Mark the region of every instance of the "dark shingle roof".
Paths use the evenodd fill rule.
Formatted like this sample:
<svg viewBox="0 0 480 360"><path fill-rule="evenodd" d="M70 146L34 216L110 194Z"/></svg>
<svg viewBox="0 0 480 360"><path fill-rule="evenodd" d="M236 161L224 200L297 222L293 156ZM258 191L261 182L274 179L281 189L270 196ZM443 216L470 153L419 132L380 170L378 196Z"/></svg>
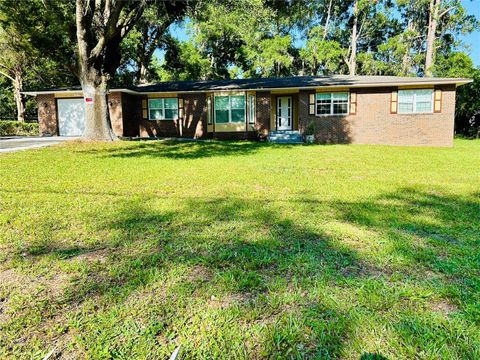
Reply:
<svg viewBox="0 0 480 360"><path fill-rule="evenodd" d="M290 88L314 87L333 86L350 86L375 85L408 84L412 83L427 84L442 82L443 83L456 83L465 79L430 78L408 77L382 76L352 76L336 75L334 76L303 76L289 77L222 80L194 81L186 81L164 82L155 84L138 86L134 89L140 92L170 92L193 91L220 90L232 90Z"/></svg>
<svg viewBox="0 0 480 360"><path fill-rule="evenodd" d="M376 76L360 76L334 75L332 76L303 76L287 77L222 80L190 81L173 81L127 87L121 87L111 88L111 90L127 90L138 93L159 92L180 92L203 91L238 90L252 90L271 89L294 88L310 88L330 86L360 87L365 86L383 86L435 84L462 84L471 82L471 79L457 78L436 78L414 77ZM48 93L70 91L81 91L81 86L73 86L71 87L27 91L24 93L34 95L40 93Z"/></svg>

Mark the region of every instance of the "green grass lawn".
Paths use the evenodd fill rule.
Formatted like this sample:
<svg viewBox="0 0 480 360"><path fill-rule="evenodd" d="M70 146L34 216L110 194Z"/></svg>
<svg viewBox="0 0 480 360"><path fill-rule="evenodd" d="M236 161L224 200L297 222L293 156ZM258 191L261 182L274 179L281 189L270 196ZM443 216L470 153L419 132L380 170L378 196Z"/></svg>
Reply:
<svg viewBox="0 0 480 360"><path fill-rule="evenodd" d="M56 147L0 155L0 358L39 359L53 349L59 358L166 358L181 344L181 359L301 358L388 359L480 359L480 141L456 140L454 148L420 148L340 145L330 146L279 146L251 142L164 143L160 142L66 143Z"/></svg>

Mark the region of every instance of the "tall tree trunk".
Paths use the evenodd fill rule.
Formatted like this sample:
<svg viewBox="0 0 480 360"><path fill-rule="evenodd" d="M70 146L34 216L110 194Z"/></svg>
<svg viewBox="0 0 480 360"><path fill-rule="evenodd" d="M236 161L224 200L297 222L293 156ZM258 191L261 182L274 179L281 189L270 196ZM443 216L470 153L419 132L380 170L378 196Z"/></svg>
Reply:
<svg viewBox="0 0 480 360"><path fill-rule="evenodd" d="M148 74L148 65L151 59L151 54L149 57L149 48L154 41L156 44L156 39L151 39L149 32L150 24L145 23L141 30L142 37L137 46L137 79L138 83L142 84L146 84L148 82L147 78Z"/></svg>
<svg viewBox="0 0 480 360"><path fill-rule="evenodd" d="M401 38L401 42L407 43L402 59L402 67L401 74L402 76L406 76L410 73L411 67L411 61L410 50L414 45L415 44L411 44L411 41L409 37L411 33L413 33L414 29L414 25L412 20L410 19L408 22L407 31L408 37L407 35L406 37L404 32Z"/></svg>
<svg viewBox="0 0 480 360"><path fill-rule="evenodd" d="M323 40L325 40L328 34L329 26L331 15L332 4L333 0L330 0L329 3L327 12L327 16L325 22L323 36Z"/></svg>
<svg viewBox="0 0 480 360"><path fill-rule="evenodd" d="M76 74L80 81L85 99L85 130L84 137L93 140L113 140L117 139L112 129L109 114L107 94L108 90L108 80L114 75L120 64L121 57L120 52L120 44L122 40L129 32L142 15L147 2L130 0L105 1L93 0L76 0L76 12L75 16L77 45L77 61Z"/></svg>
<svg viewBox="0 0 480 360"><path fill-rule="evenodd" d="M106 75L102 72L101 68L105 63L105 58L102 59L106 52L104 44L103 55L99 50L97 58L90 55L95 50L90 50L92 40L88 32L90 29L86 22L87 21L86 12L90 3L83 0L76 0L76 29L78 56L78 75L83 91L85 102L85 127L84 138L91 140L113 140L117 138L113 132L110 121L107 101L108 79Z"/></svg>
<svg viewBox="0 0 480 360"><path fill-rule="evenodd" d="M350 54L348 65L349 71L349 75L353 76L356 75L356 64L357 42L358 20L358 0L355 0L353 6L353 20L351 37Z"/></svg>
<svg viewBox="0 0 480 360"><path fill-rule="evenodd" d="M430 77L432 76L432 67L434 62L435 52L435 46L436 34L438 23L439 8L440 8L442 0L430 0L429 7L429 16L427 36L426 45L425 70L424 69L425 76Z"/></svg>
<svg viewBox="0 0 480 360"><path fill-rule="evenodd" d="M148 69L147 65L144 60L145 59L139 59L138 77L138 81L140 84L144 84L148 83Z"/></svg>
<svg viewBox="0 0 480 360"><path fill-rule="evenodd" d="M22 93L23 89L23 74L21 70L16 70L14 79L13 83L13 87L14 97L16 105L17 111L17 121L24 122L25 120L25 101L24 97Z"/></svg>
<svg viewBox="0 0 480 360"><path fill-rule="evenodd" d="M107 76L101 74L93 69L85 71L80 76L80 80L85 100L85 129L84 138L92 140L116 140L117 138L112 129L109 113L107 96L108 90L108 80Z"/></svg>

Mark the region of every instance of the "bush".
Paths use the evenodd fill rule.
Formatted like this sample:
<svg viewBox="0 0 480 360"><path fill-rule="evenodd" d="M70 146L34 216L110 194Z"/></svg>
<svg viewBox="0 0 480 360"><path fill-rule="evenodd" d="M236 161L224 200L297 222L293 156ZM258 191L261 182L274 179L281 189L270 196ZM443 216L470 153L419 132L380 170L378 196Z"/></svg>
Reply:
<svg viewBox="0 0 480 360"><path fill-rule="evenodd" d="M27 123L16 121L0 121L0 136L10 136L14 135L27 136L34 136L39 135L39 128L38 123Z"/></svg>

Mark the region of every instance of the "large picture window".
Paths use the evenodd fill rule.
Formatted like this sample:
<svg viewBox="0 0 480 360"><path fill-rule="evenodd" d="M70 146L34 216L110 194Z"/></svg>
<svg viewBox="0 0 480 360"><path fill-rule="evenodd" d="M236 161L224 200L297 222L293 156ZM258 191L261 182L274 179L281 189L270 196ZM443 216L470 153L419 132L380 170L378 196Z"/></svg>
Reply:
<svg viewBox="0 0 480 360"><path fill-rule="evenodd" d="M433 112L433 89L417 89L413 90L398 90L398 113L429 113Z"/></svg>
<svg viewBox="0 0 480 360"><path fill-rule="evenodd" d="M231 96L215 96L214 106L215 108L215 123L234 123L245 122L245 95L233 95Z"/></svg>
<svg viewBox="0 0 480 360"><path fill-rule="evenodd" d="M344 115L348 114L348 104L349 96L348 92L335 92L331 93L316 93L316 116L327 115Z"/></svg>
<svg viewBox="0 0 480 360"><path fill-rule="evenodd" d="M148 100L149 120L174 120L178 119L178 98L155 98Z"/></svg>

